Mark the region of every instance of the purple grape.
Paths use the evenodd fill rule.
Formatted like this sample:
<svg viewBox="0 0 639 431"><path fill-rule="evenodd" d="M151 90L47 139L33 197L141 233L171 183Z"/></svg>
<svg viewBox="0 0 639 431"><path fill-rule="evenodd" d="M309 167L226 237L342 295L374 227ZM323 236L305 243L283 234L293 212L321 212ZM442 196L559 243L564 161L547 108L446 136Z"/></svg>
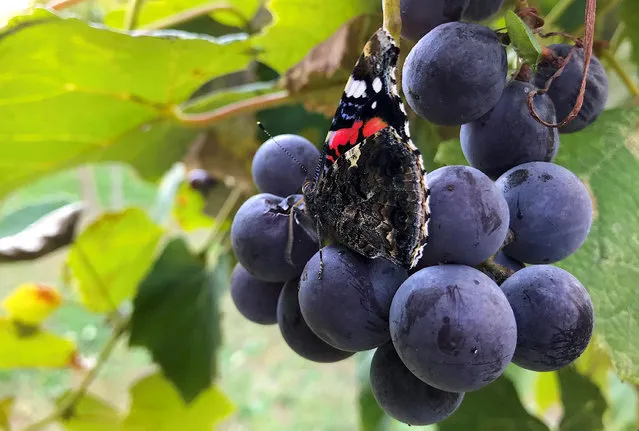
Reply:
<svg viewBox="0 0 639 431"><path fill-rule="evenodd" d="M293 194L300 193L303 184L309 175L313 173L320 157L318 149L309 141L301 136L289 134L283 134L268 140L259 147L253 159L252 166L253 179L259 191L265 193L270 193L280 196L287 196Z"/></svg>
<svg viewBox="0 0 639 431"><path fill-rule="evenodd" d="M391 342L377 348L372 361L370 371L370 378L373 395L382 409L389 415L402 422L411 425L426 425L441 422L452 414L459 406L463 399L464 393L448 392L437 389L423 382L408 370L399 357Z"/></svg>
<svg viewBox="0 0 639 431"><path fill-rule="evenodd" d="M571 133L581 130L594 122L604 108L608 97L608 80L605 70L597 58L593 55L591 59L588 72L583 104L577 117L565 126L559 129L559 133ZM573 53L568 64L563 70L560 76L553 81L547 93L555 104L557 121L562 122L573 109L578 96L584 69L584 48L577 48ZM557 59L543 58L539 64L534 81L539 88L544 88L548 80L558 69ZM573 48L570 44L555 44L548 47L559 58L566 58Z"/></svg>
<svg viewBox="0 0 639 431"><path fill-rule="evenodd" d="M464 11L463 16L463 20L478 21L487 19L499 11L503 4L503 0L470 0L470 1Z"/></svg>
<svg viewBox="0 0 639 431"><path fill-rule="evenodd" d="M479 389L497 379L504 371L513 356L516 344L517 330L512 309L502 291L488 276L473 268L460 265L440 265L423 269L412 275L401 285L393 300L390 313L390 328L392 340L398 354L409 370L424 382L441 390L453 392L466 392Z"/></svg>
<svg viewBox="0 0 639 431"><path fill-rule="evenodd" d="M589 294L580 282L568 272L562 269L548 265L529 266L519 271L503 283L501 287L513 309L517 325L517 346L513 360L514 363L524 368L536 371L554 371L566 366L578 358L584 351L591 340L594 324L594 314L593 307Z"/></svg>
<svg viewBox="0 0 639 431"><path fill-rule="evenodd" d="M276 312L278 299L282 290L283 284L263 281L254 277L244 268L238 263L235 267L231 275L230 292L231 297L238 311L247 319L255 323L267 325L276 323L277 319Z"/></svg>
<svg viewBox="0 0 639 431"><path fill-rule="evenodd" d="M545 162L529 162L511 169L502 175L496 182L506 199L510 210L510 228L514 234L514 240L503 249L504 253L513 258L522 262L536 264L557 262L572 254L582 245L588 235L592 220L592 203L587 189L577 176L562 166Z"/></svg>
<svg viewBox="0 0 639 431"><path fill-rule="evenodd" d="M528 109L527 101L529 93L535 89L532 84L514 80L510 82L505 88L497 104L487 113L478 120L462 125L460 135L463 152L470 165L480 170L494 180L509 169L525 162L536 161L550 161L556 156L559 146L559 133L556 128L548 128L534 119ZM556 121L554 104L548 95L539 95L534 98L535 110L542 119L552 123Z"/></svg>
<svg viewBox="0 0 639 431"><path fill-rule="evenodd" d="M287 247L289 240L289 216L291 212L291 208L301 197L296 194L285 199L271 194L263 193L249 198L238 210L233 221L231 229L231 240L233 249L238 260L252 275L265 281L282 282L292 279L300 275L307 261L318 249L318 243L308 235L305 229L297 223L293 222L292 250L290 254L293 264L289 263L287 259Z"/></svg>
<svg viewBox="0 0 639 431"><path fill-rule="evenodd" d="M382 258L368 259L342 246L329 246L322 249L324 269L321 279L319 277L319 253L315 254L308 262L301 277L299 299L302 313L309 327L324 341L336 348L348 351L365 351L380 345L390 340L388 321L390 305L395 292L407 276L406 270Z"/></svg>
<svg viewBox="0 0 639 431"><path fill-rule="evenodd" d="M470 0L401 0L400 5L400 11L402 23L402 37L410 40L417 41L434 28L441 24L454 21L459 21Z"/></svg>
<svg viewBox="0 0 639 431"><path fill-rule="evenodd" d="M295 279L285 283L277 305L277 321L282 335L285 341L294 352L306 359L311 361L324 363L337 362L353 355L353 352L347 352L336 349L323 341L314 334L305 321L301 313L298 296L298 291L299 279Z"/></svg>
<svg viewBox="0 0 639 431"><path fill-rule="evenodd" d="M407 101L413 110L422 117L434 123L444 125L460 125L477 119L488 112L498 101L502 93L506 81L507 67L506 53L495 32L479 24L452 22L438 26L417 42L407 56L403 69L402 87Z"/></svg>
<svg viewBox="0 0 639 431"><path fill-rule="evenodd" d="M431 265L439 263L456 263L470 265L476 265L484 261L499 250L508 232L509 216L508 205L499 190L489 178L478 170L467 166L446 166L429 173L426 178L431 191L430 203L431 219L429 227L429 240L424 249L420 265Z"/></svg>
<svg viewBox="0 0 639 431"><path fill-rule="evenodd" d="M195 190L197 190L203 193L207 193L210 189L214 187L216 183L215 179L211 177L207 171L203 169L193 169L188 172L187 176L190 186Z"/></svg>

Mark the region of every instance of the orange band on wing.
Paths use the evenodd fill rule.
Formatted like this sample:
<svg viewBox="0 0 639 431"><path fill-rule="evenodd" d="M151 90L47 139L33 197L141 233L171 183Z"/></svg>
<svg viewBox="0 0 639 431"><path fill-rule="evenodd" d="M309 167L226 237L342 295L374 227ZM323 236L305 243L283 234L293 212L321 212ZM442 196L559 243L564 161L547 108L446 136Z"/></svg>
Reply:
<svg viewBox="0 0 639 431"><path fill-rule="evenodd" d="M367 121L363 128L363 135L365 138L370 136L387 127L389 125L379 117L376 117L368 121Z"/></svg>

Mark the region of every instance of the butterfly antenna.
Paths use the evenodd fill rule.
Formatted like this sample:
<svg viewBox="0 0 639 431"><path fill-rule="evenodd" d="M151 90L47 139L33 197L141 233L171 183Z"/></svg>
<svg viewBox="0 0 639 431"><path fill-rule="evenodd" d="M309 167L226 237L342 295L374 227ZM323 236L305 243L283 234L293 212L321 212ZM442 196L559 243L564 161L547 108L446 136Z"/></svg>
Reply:
<svg viewBox="0 0 639 431"><path fill-rule="evenodd" d="M258 121L257 124L260 129L272 140L273 140L280 149L300 167L304 173L305 173L308 177L309 173L305 166L300 162L285 148L268 132L262 123Z"/></svg>

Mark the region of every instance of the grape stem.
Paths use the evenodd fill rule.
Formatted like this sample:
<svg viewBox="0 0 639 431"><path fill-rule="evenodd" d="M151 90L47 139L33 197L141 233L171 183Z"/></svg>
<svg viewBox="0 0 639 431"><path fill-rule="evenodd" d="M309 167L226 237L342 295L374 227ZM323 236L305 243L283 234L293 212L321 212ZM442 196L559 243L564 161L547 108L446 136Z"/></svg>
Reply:
<svg viewBox="0 0 639 431"><path fill-rule="evenodd" d="M382 0L383 18L383 24L384 28L388 31L395 40L395 42L399 45L401 30L400 1L401 0Z"/></svg>
<svg viewBox="0 0 639 431"><path fill-rule="evenodd" d="M618 60L609 49L602 50L601 56L616 73L621 79L628 90L634 98L639 97L639 88Z"/></svg>
<svg viewBox="0 0 639 431"><path fill-rule="evenodd" d="M528 96L528 107L531 114L536 121L548 127L556 128L564 126L576 118L580 111L583 104L586 84L588 75L589 67L593 51L594 36L596 13L596 0L587 0L586 8L585 27L585 40L583 44L584 54L584 68L579 93L577 99L573 108L566 118L559 123L549 123L539 117L534 108L533 100L535 95L547 92L553 80L560 75L562 70L568 63L575 49L579 48L579 44L576 45L567 57L563 60L563 64L557 71L548 81L544 89L540 90L531 91Z"/></svg>
<svg viewBox="0 0 639 431"><path fill-rule="evenodd" d="M549 12L544 19L545 19L545 23L547 27L551 27L554 23L570 6L575 0L559 0L553 7Z"/></svg>

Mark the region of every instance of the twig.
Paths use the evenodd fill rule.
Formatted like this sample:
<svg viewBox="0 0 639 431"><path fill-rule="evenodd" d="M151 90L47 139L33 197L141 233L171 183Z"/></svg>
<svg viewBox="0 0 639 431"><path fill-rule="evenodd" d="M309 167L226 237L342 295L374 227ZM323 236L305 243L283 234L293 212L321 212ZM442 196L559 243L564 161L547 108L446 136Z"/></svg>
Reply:
<svg viewBox="0 0 639 431"><path fill-rule="evenodd" d="M639 97L639 87L633 80L615 56L607 49L603 50L601 56L616 73L620 78L623 82L626 87L633 97Z"/></svg>
<svg viewBox="0 0 639 431"><path fill-rule="evenodd" d="M622 0L609 0L603 4L597 15L600 20L609 14ZM585 29L585 25L581 25L581 26L573 32L578 35L583 33Z"/></svg>
<svg viewBox="0 0 639 431"><path fill-rule="evenodd" d="M575 48L571 51L569 55L565 58L561 68L549 79L544 90L537 90L529 92L528 101L528 106L533 118L545 126L555 128L564 126L572 121L579 113L583 104L590 62L592 57L593 46L596 14L596 0L587 0L585 22L586 26L585 39L583 44L584 54L584 68L580 87L577 99L571 111L566 118L559 123L549 123L539 117L535 111L533 101L535 95L546 92L552 82L561 72L570 60Z"/></svg>
<svg viewBox="0 0 639 431"><path fill-rule="evenodd" d="M215 217L215 223L211 230L210 234L203 247L200 255L205 255L209 248L219 241L218 237L222 224L226 219L235 205L240 196L242 191L240 187L235 186L222 205Z"/></svg>
<svg viewBox="0 0 639 431"><path fill-rule="evenodd" d="M547 28L551 28L554 23L568 8L575 0L559 0L544 18L545 24Z"/></svg>
<svg viewBox="0 0 639 431"><path fill-rule="evenodd" d="M83 2L87 0L54 0L45 5L49 8L53 10L62 10Z"/></svg>
<svg viewBox="0 0 639 431"><path fill-rule="evenodd" d="M95 380L104 365L107 361L117 344L121 336L126 330L130 323L129 319L124 319L119 322L113 330L110 337L105 344L99 354L95 365L84 377L76 389L65 398L62 401L52 413L44 418L27 426L21 431L38 431L42 429L46 426L62 418L66 418L71 417L77 404L86 393L89 387Z"/></svg>
<svg viewBox="0 0 639 431"><path fill-rule="evenodd" d="M170 28L198 17L212 13L212 12L221 11L229 12L237 17L243 24L244 29L249 26L249 22L244 15L240 12L235 7L214 2L202 5L189 9L183 11L174 15L153 22L140 27L145 30L156 30Z"/></svg>
<svg viewBox="0 0 639 431"><path fill-rule="evenodd" d="M280 92L271 93L240 101L209 112L189 114L185 113L179 108L175 108L174 113L175 118L184 125L198 127L209 126L227 118L241 114L248 113L270 107L278 106L287 102L292 102L293 98L288 91L278 91Z"/></svg>
<svg viewBox="0 0 639 431"><path fill-rule="evenodd" d="M130 0L128 4L127 9L125 14L124 29L128 31L135 29L137 25L139 14L141 10L143 4L142 0Z"/></svg>
<svg viewBox="0 0 639 431"><path fill-rule="evenodd" d="M400 4L400 0L382 0L383 16L383 24L384 28L388 31L395 40L398 45L400 41L401 27Z"/></svg>

